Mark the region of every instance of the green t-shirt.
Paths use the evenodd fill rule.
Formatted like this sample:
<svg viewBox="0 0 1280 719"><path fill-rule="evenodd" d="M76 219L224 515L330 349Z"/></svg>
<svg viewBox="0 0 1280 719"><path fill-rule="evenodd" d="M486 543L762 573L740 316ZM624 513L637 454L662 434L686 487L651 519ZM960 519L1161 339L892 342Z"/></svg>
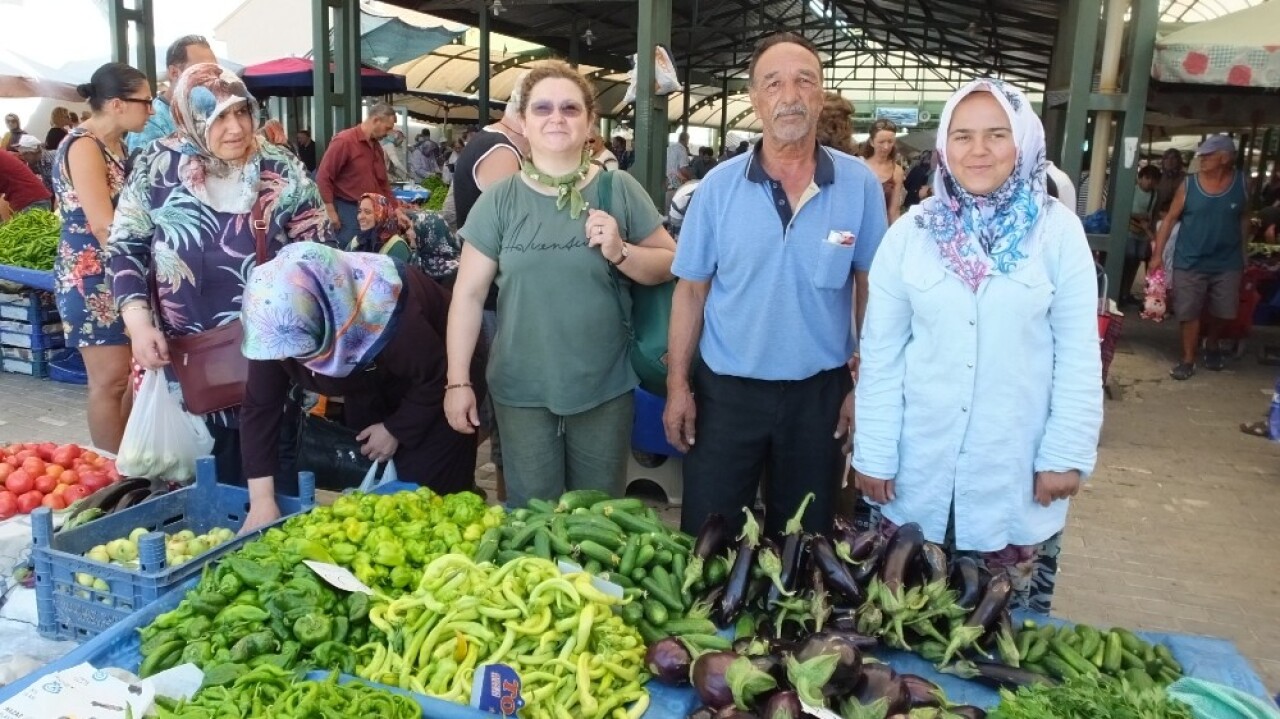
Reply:
<svg viewBox="0 0 1280 719"><path fill-rule="evenodd" d="M610 266L597 249L588 246L585 211L577 220L571 219L567 209L556 209L556 198L533 190L518 174L494 184L481 195L460 232L465 241L498 264L497 334L490 352L487 374L489 390L495 401L509 406L546 408L559 416L585 412L634 388L638 381L629 363L627 338L622 312L630 312L630 281L619 271L621 292L615 286ZM640 184L626 172L614 172L611 209L625 240L633 244L649 236L661 225L661 216ZM600 208L598 174L581 192L592 208Z"/></svg>

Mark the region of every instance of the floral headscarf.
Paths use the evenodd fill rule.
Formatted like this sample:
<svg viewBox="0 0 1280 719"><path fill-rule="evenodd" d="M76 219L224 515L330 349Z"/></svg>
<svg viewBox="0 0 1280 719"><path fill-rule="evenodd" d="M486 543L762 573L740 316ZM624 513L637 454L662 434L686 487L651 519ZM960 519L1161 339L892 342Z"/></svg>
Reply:
<svg viewBox="0 0 1280 719"><path fill-rule="evenodd" d="M367 199L372 202L375 225L368 230L360 230L357 239L357 244L360 250L370 252L378 252L382 244L392 237L401 233L400 221L392 204L385 196L377 193L364 193L360 199L360 204Z"/></svg>
<svg viewBox="0 0 1280 719"><path fill-rule="evenodd" d="M1051 200L1046 189L1046 166L1044 130L1030 103L1021 91L996 79L981 79L969 83L949 99L941 117L934 159L937 168L933 182L933 195L921 203L922 212L916 219L916 224L934 239L946 264L972 291L977 292L984 279L993 273L1006 274L1013 272L1029 255L1031 249L1027 244L1038 218ZM947 137L953 113L959 102L974 92L989 92L1008 114L1017 151L1015 167L1009 178L997 189L985 196L972 195L960 185L947 165Z"/></svg>
<svg viewBox="0 0 1280 719"><path fill-rule="evenodd" d="M249 213L258 196L259 170L256 145L247 161L242 164L233 164L217 158L211 150L209 132L215 120L225 112L245 102L249 103L254 124L249 142L256 143L258 123L255 100L237 75L213 63L199 63L189 67L178 80L171 93L171 106L177 133L166 141L166 145L181 152L177 173L184 186L204 203L216 211L237 214Z"/></svg>
<svg viewBox="0 0 1280 719"><path fill-rule="evenodd" d="M348 377L355 369L373 360L391 337L392 326L398 310L404 282L396 261L382 254L348 253L316 242L295 242L283 247L272 260L254 268L244 290L242 320L244 326L243 353L248 359L263 360L295 359L314 372L334 378Z"/></svg>

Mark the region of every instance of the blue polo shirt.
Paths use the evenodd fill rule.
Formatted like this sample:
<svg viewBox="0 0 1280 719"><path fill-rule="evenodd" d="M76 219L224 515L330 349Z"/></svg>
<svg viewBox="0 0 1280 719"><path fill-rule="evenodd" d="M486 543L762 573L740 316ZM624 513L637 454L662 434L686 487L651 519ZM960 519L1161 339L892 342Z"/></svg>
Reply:
<svg viewBox="0 0 1280 719"><path fill-rule="evenodd" d="M812 183L795 209L791 206L780 183L769 177L759 159L760 146L720 164L699 184L682 226L672 273L691 281L710 281L699 350L704 361L717 374L765 380L799 380L845 364L854 350L852 318L853 271L868 271L887 226L883 190L871 169L861 160L821 146L816 151L816 169Z"/></svg>

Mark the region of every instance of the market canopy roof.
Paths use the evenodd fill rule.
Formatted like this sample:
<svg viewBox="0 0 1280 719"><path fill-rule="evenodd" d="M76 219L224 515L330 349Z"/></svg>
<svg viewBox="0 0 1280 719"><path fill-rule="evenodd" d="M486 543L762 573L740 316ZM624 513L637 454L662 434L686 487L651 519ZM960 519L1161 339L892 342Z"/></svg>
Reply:
<svg viewBox="0 0 1280 719"><path fill-rule="evenodd" d="M246 86L256 97L308 95L313 93L313 61L309 58L284 58L245 67L242 73ZM366 96L391 94L405 91L405 79L401 76L362 66L361 73L361 93Z"/></svg>
<svg viewBox="0 0 1280 719"><path fill-rule="evenodd" d="M0 97L17 98L46 97L71 102L83 102L74 84L48 79L48 72L42 68L14 55L6 50L0 48Z"/></svg>
<svg viewBox="0 0 1280 719"><path fill-rule="evenodd" d="M372 14L361 8L361 57L364 62L385 71L439 47L452 43L464 34L466 30L456 31L443 26L426 27L410 23L399 17L391 17Z"/></svg>
<svg viewBox="0 0 1280 719"><path fill-rule="evenodd" d="M1158 39L1151 76L1159 81L1206 85L1280 89L1280 2L1272 1L1191 26Z"/></svg>

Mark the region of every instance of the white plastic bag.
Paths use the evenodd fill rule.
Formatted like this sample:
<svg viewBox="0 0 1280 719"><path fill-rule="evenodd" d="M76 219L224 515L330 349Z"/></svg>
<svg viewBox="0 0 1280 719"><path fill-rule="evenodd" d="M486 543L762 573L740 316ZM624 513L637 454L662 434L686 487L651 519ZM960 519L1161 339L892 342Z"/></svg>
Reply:
<svg viewBox="0 0 1280 719"><path fill-rule="evenodd" d="M386 468L381 478L377 478L377 472L380 462L373 462L368 469L362 482L357 489L357 491L366 493L384 485L393 482L398 481L398 474L396 470L394 460L386 460Z"/></svg>
<svg viewBox="0 0 1280 719"><path fill-rule="evenodd" d="M655 47L654 58L655 73L653 95L658 96L666 96L681 90L681 84L677 73L673 56L664 46L659 45ZM631 55L632 67L629 73L630 82L624 97L624 104L630 104L635 101L636 95L638 71L637 62L638 55Z"/></svg>
<svg viewBox="0 0 1280 719"><path fill-rule="evenodd" d="M146 371L132 408L116 461L117 471L126 476L165 479L178 482L188 482L195 477L195 460L199 457L211 453L214 441L202 419L185 411L176 396L170 393L164 371Z"/></svg>

